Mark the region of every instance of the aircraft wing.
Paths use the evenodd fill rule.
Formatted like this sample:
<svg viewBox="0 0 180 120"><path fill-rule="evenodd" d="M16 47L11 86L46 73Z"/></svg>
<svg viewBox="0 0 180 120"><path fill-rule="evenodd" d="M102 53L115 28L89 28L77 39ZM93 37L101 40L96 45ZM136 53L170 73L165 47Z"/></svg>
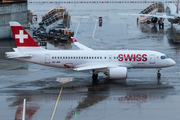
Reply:
<svg viewBox="0 0 180 120"><path fill-rule="evenodd" d="M172 18L173 20L174 16L161 15L149 14L129 14L117 13L119 15L126 15L131 16L129 15L134 16L144 16L151 17L164 18Z"/></svg>
<svg viewBox="0 0 180 120"><path fill-rule="evenodd" d="M80 48L80 50L94 50L78 42L75 38L71 38L73 42L76 46Z"/></svg>
<svg viewBox="0 0 180 120"><path fill-rule="evenodd" d="M112 68L121 67L125 67L129 68L134 67L132 65L128 64L121 63L121 64L111 62L110 64L110 62L106 62L102 63L103 62L99 63L97 62L95 63L89 63L83 64L76 66L75 66L74 70L77 71L92 70L101 69Z"/></svg>

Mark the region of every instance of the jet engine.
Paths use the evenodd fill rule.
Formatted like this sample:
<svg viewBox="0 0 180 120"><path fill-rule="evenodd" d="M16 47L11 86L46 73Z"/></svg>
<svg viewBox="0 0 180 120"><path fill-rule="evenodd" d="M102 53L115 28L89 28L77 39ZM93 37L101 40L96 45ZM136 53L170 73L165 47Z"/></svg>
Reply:
<svg viewBox="0 0 180 120"><path fill-rule="evenodd" d="M125 78L127 77L127 68L125 67L119 67L115 68L109 68L109 72L108 76L110 79L114 79Z"/></svg>
<svg viewBox="0 0 180 120"><path fill-rule="evenodd" d="M152 17L151 20L152 23L156 23L158 20L158 18L156 17Z"/></svg>

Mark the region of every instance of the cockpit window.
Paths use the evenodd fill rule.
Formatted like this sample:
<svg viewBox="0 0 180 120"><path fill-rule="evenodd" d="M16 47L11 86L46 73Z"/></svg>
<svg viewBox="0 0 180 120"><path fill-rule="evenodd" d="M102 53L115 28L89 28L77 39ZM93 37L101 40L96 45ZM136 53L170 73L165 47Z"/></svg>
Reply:
<svg viewBox="0 0 180 120"><path fill-rule="evenodd" d="M166 59L170 57L167 56L161 56L161 59Z"/></svg>

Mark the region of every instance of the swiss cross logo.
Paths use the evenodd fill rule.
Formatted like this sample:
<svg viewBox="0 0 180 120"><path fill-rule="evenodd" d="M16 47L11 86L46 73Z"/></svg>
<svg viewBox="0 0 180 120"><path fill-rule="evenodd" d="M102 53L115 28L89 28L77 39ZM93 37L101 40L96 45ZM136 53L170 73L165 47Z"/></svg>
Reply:
<svg viewBox="0 0 180 120"><path fill-rule="evenodd" d="M65 64L64 63L64 67L67 68L71 68L71 67Z"/></svg>
<svg viewBox="0 0 180 120"><path fill-rule="evenodd" d="M74 42L76 42L78 41L74 38L72 38L73 43Z"/></svg>
<svg viewBox="0 0 180 120"><path fill-rule="evenodd" d="M24 39L27 39L28 37L28 35L23 33L23 30L19 30L19 34L15 34L15 38L19 39L19 43L24 43Z"/></svg>

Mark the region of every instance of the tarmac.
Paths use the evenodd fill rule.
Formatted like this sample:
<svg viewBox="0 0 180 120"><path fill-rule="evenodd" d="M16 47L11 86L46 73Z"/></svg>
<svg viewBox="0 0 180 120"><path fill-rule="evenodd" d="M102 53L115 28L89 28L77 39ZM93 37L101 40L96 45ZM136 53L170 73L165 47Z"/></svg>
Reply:
<svg viewBox="0 0 180 120"><path fill-rule="evenodd" d="M179 49L180 51L179 25L174 24L172 27L167 20L164 21L165 25L164 30L159 30L159 27L151 24L142 23L142 24L136 22L136 16L120 16L116 13L138 13L144 8L150 5L150 3L142 4L143 3L130 4L126 3L122 4L117 4L113 3L109 4L105 4L60 4L60 6L65 6L72 17L71 29L75 32L75 38L81 43L95 50L120 50L124 49L135 50L152 50L161 52L166 54L176 62L175 66L161 70L161 79L157 78L157 69L128 69L128 74L126 79L114 80L110 80L103 74L99 74L99 82L93 85L91 76L92 72L88 71L82 72L75 72L64 69L50 67L24 62L18 60L5 58L4 52L12 51L12 47L16 47L14 40L0 40L0 100L1 106L0 115L2 120L22 120L22 113L23 99L26 98L26 120L76 120L74 119L83 120L120 120L157 120L161 119L166 120L180 120L180 80L180 62ZM39 16L58 5L54 3L51 4L35 3L33 4L29 4L29 9ZM48 41L47 49L78 49L72 42L54 44L52 41ZM102 16L103 23L101 27L99 27L98 20L99 16ZM44 5L39 10L38 5Z"/></svg>

